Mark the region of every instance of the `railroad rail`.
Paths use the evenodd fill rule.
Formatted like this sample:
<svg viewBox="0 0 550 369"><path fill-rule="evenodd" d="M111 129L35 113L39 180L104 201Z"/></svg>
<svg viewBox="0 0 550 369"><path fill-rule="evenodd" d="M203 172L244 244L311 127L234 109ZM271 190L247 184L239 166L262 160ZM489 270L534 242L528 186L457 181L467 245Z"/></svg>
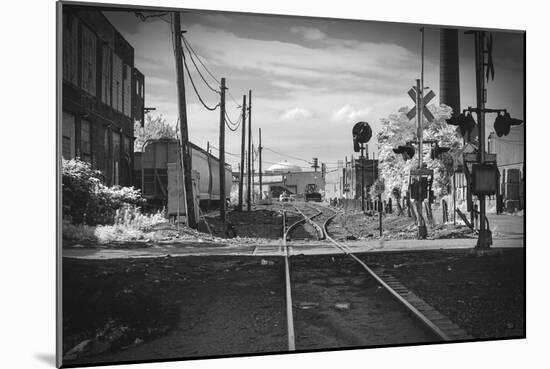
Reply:
<svg viewBox="0 0 550 369"><path fill-rule="evenodd" d="M337 211L321 205L306 204L301 208L293 204L282 204L283 224L283 246L285 262L286 304L287 315L288 347L289 351L296 351L295 332L293 314L292 293L290 273L290 256L289 247L290 235L296 227L308 223L316 229L319 235L318 240L323 240L354 260L383 288L390 293L393 298L430 332L439 339L443 341L451 341L463 338L468 336L460 328L416 297L419 303L416 307L402 295L406 290L396 279L381 272L376 272L355 255L347 245L332 238L328 231L328 224L338 215ZM286 214L288 210L285 206L289 206L301 215L301 219L293 222L288 227ZM420 310L430 310L435 311L431 316L438 320L437 325ZM451 331L452 335L447 334L444 330ZM441 329L438 325L443 325L446 329ZM419 310L418 306L428 308Z"/></svg>

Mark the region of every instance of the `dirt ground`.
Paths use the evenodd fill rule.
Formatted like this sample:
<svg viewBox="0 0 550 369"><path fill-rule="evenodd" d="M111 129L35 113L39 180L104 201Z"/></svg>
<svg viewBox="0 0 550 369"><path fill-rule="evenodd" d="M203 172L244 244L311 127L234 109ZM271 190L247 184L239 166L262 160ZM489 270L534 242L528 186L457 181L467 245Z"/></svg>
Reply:
<svg viewBox="0 0 550 369"><path fill-rule="evenodd" d="M63 348L66 365L237 354L286 351L286 327L283 258L220 256L203 257L175 257L140 259L90 260L63 259ZM523 249L504 249L480 257L466 250L370 253L359 256L370 265L385 268L410 289L476 338L520 337L524 335L524 266ZM360 338L347 313L355 311L363 293L373 288L365 280L361 271L357 272L345 262L334 264L328 256L301 256L290 259L294 282L300 286L295 303L319 302L325 307L317 311L297 309L297 335L302 348L350 346L372 342L393 342L391 334L383 341L383 326L378 327L381 335L371 341ZM351 303L351 310L342 314L333 309L337 302ZM343 341L323 331L333 326L342 333ZM369 313L366 309L361 321L369 322ZM384 310L385 303L377 308Z"/></svg>
<svg viewBox="0 0 550 369"><path fill-rule="evenodd" d="M383 267L397 278L408 288L464 329L475 338L483 339L513 337L521 337L525 335L525 288L524 249L502 249L479 255L468 250L444 251L424 251L362 254L361 259L370 265Z"/></svg>
<svg viewBox="0 0 550 369"><path fill-rule="evenodd" d="M63 346L65 365L77 364L218 355L282 351L286 344L286 334L284 308L284 277L281 259L264 258L211 257L182 257L178 258L138 259L119 259L102 261L63 259ZM72 349L79 344L83 347L79 352Z"/></svg>
<svg viewBox="0 0 550 369"><path fill-rule="evenodd" d="M298 256L291 258L291 276L293 288L293 298L296 339L296 348L304 350L377 346L396 344L407 344L437 342L438 338L428 331L417 321L385 290L352 259L345 255L335 255L333 256Z"/></svg>
<svg viewBox="0 0 550 369"><path fill-rule="evenodd" d="M342 224L345 230L343 237L349 239L377 239L380 237L379 216L376 214L370 216L355 212L347 212L336 217L333 222ZM382 222L383 237L388 240L413 239L417 239L417 226L413 218L405 216L398 216L394 214L384 214ZM444 224L431 224L427 223L428 239L459 238L473 238L477 237L471 229L463 225L450 223Z"/></svg>
<svg viewBox="0 0 550 369"><path fill-rule="evenodd" d="M276 203L272 205L253 205L252 212L242 211L231 211L227 213L227 219L228 227L224 226L218 214L206 216L205 218L214 236L224 238L237 238L256 241L261 243L267 241L278 240L282 238L283 226L281 208L280 204ZM290 212L286 212L286 218L287 226L298 220L302 219L300 215ZM207 231L205 226L205 228L201 231Z"/></svg>

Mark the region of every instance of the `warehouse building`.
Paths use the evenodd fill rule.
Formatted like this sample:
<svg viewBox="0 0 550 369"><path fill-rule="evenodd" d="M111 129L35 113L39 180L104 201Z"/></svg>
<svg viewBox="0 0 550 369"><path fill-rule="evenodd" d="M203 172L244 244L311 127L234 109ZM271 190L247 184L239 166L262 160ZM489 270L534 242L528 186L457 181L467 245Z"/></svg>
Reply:
<svg viewBox="0 0 550 369"><path fill-rule="evenodd" d="M138 119L143 125L144 97L144 77L134 65L134 49L112 25L100 11L90 11L84 7L64 5L63 9L62 36L62 140L62 158L69 159L77 157L90 163L104 174L105 183L109 185L132 185L133 160L134 121Z"/></svg>
<svg viewBox="0 0 550 369"><path fill-rule="evenodd" d="M327 183L326 188L327 198L334 198L361 199L361 186L363 181L365 195L367 198L371 186L375 183L378 178L378 160L365 158L360 158L356 159L352 157L350 161L338 161L337 169L326 174Z"/></svg>
<svg viewBox="0 0 550 369"><path fill-rule="evenodd" d="M262 176L261 199L273 198L277 198L283 193L297 195L300 199L304 198L308 186L314 186L319 193L324 194L325 186L324 174L320 171L302 171L302 168L288 161L284 161L272 165L266 169ZM259 173L254 173L252 177L255 196L259 196ZM245 186L244 190L246 193L246 186L247 176L245 172Z"/></svg>
<svg viewBox="0 0 550 369"><path fill-rule="evenodd" d="M503 200L498 203L502 211L513 212L524 209L525 203L525 159L524 155L525 147L525 124L510 127L510 132L507 136L499 137L493 132L488 136L488 153L496 153L497 165L500 175L499 190Z"/></svg>

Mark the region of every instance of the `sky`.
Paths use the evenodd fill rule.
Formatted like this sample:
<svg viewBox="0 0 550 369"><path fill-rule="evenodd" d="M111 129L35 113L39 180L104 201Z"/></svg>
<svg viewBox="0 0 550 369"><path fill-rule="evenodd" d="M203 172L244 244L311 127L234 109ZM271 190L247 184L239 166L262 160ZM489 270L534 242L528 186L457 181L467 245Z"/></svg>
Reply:
<svg viewBox="0 0 550 369"><path fill-rule="evenodd" d="M414 105L407 92L420 77L421 55L420 48L421 40L420 25L397 23L202 11L183 11L181 16L185 37L217 80L225 76L228 89L226 110L231 120L236 121L239 115L242 96L252 89L252 124L254 145L258 144L258 128L262 128L263 168L267 168L273 163L288 160L306 169L314 156L330 168L335 167L337 160L349 159L353 153L351 129L357 121L368 121L374 132L368 152L376 151L375 136L380 127L380 120L406 106L412 109ZM146 107L155 107L154 115L162 114L170 124L176 124L178 115L175 63L172 45L170 16L142 20L130 11L106 11L105 15L135 49L135 65L145 76ZM487 84L487 108L507 108L513 117L524 119L523 33L493 31L495 79ZM205 148L208 142L217 148L219 140L219 109L211 113L200 104L185 74L189 135L192 142ZM473 54L473 36L464 34L465 29L459 29L461 107L475 106L475 78ZM439 104L439 26L425 26L425 84L437 94L432 103ZM235 133L226 129L226 160L236 171L241 142L240 128ZM188 64L199 93L208 106L216 106L220 96L211 91L198 76L188 58ZM488 134L492 129L493 116L486 117ZM215 82L202 70L209 83L219 89Z"/></svg>

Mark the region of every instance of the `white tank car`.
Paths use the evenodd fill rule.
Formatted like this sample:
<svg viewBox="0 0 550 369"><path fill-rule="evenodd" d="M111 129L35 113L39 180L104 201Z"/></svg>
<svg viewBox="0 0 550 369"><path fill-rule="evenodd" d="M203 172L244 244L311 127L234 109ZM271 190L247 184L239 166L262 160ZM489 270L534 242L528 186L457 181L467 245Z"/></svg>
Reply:
<svg viewBox="0 0 550 369"><path fill-rule="evenodd" d="M168 198L168 164L180 165L181 159L177 140L169 139L146 140L141 153L134 154L134 181L136 186L142 189L143 196L153 206L165 206ZM193 143L190 143L193 177L196 181L195 185L198 190L196 195L200 200L201 204L204 205L209 202L217 202L220 198L219 169L219 159ZM232 170L230 165L225 164L225 190L226 200L230 196L232 184Z"/></svg>

